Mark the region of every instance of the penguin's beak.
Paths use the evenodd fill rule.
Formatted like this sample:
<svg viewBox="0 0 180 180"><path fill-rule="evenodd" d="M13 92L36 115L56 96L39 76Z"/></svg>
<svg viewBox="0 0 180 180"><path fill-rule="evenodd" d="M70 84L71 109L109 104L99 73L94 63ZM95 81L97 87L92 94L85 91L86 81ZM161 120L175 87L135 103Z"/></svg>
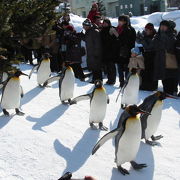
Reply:
<svg viewBox="0 0 180 180"><path fill-rule="evenodd" d="M166 98L177 99L176 97L168 94L166 94Z"/></svg>
<svg viewBox="0 0 180 180"><path fill-rule="evenodd" d="M141 114L145 114L150 115L152 114L146 111L141 110L137 113Z"/></svg>
<svg viewBox="0 0 180 180"><path fill-rule="evenodd" d="M21 75L28 76L28 75L22 72L21 71Z"/></svg>

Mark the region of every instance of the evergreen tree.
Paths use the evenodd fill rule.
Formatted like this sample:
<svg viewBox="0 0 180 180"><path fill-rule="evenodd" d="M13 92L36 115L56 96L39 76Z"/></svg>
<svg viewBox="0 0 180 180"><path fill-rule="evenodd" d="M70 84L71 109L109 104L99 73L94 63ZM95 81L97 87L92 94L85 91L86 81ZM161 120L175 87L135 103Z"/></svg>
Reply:
<svg viewBox="0 0 180 180"><path fill-rule="evenodd" d="M0 30L0 56L1 54L6 55L8 55L12 53L13 49L17 47L17 42L22 39L28 38L29 39L42 36L42 35L47 34L51 31L52 27L56 21L60 18L59 14L55 12L55 7L59 5L61 1L57 0L20 0L16 1L10 0L0 0L0 23L1 21ZM8 50L4 50L4 48L6 49Z"/></svg>
<svg viewBox="0 0 180 180"><path fill-rule="evenodd" d="M102 14L100 15L106 16L106 8L102 0L97 0L98 8L99 6L99 12Z"/></svg>

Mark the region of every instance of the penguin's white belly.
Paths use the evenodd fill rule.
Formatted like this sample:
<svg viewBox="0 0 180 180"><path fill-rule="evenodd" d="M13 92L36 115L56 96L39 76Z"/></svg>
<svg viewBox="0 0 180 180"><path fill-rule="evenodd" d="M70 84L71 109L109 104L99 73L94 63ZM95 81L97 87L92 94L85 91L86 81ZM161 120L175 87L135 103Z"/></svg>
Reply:
<svg viewBox="0 0 180 180"><path fill-rule="evenodd" d="M122 97L121 104L127 104L125 105L133 104L137 104L138 96L140 81L138 75L132 75L129 79L128 83L124 90Z"/></svg>
<svg viewBox="0 0 180 180"><path fill-rule="evenodd" d="M131 120L129 118L126 123L126 128L124 132L119 141L118 145L119 146L115 148L118 148L116 156L117 158L117 164L118 166L126 162L129 162L135 159L140 145L141 135L141 125L140 120L135 119Z"/></svg>
<svg viewBox="0 0 180 180"><path fill-rule="evenodd" d="M50 66L50 61L42 61L38 70L37 75L37 80L38 84L41 84L42 85L49 77L51 73Z"/></svg>
<svg viewBox="0 0 180 180"><path fill-rule="evenodd" d="M90 109L90 113L89 122L92 123L98 123L103 122L104 119L106 114L107 102L107 96L105 91L103 90L95 90L95 93L94 91L93 97L91 101Z"/></svg>
<svg viewBox="0 0 180 180"><path fill-rule="evenodd" d="M20 97L21 92L20 81L18 80L10 79L5 88L3 93L1 101L1 105L2 109L13 109L18 108L20 107L20 103L21 95Z"/></svg>
<svg viewBox="0 0 180 180"><path fill-rule="evenodd" d="M104 88L100 89L96 89L93 95L91 102L90 109L89 122L92 123L98 123L103 122L104 119L106 114L107 102L107 97L106 92Z"/></svg>
<svg viewBox="0 0 180 180"><path fill-rule="evenodd" d="M6 81L8 78L8 74L5 72L3 72L2 78L2 82Z"/></svg>
<svg viewBox="0 0 180 180"><path fill-rule="evenodd" d="M146 139L148 139L156 132L160 122L162 113L163 102L161 101L157 101L153 108L151 112L151 114L152 115L148 116L147 121L147 127L145 131L145 135Z"/></svg>
<svg viewBox="0 0 180 180"><path fill-rule="evenodd" d="M73 98L74 90L74 85L75 81L74 72L69 70L67 71L66 71L65 75L61 83L60 97L61 101L65 101L69 99Z"/></svg>

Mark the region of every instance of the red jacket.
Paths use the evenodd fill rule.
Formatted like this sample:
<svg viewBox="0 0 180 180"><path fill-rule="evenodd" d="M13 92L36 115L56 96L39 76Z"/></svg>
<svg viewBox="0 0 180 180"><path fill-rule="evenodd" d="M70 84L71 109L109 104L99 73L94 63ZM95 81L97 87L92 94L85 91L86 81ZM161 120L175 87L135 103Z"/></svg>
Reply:
<svg viewBox="0 0 180 180"><path fill-rule="evenodd" d="M92 23L94 23L94 17L96 16L100 16L100 12L96 11L93 11L91 10L88 15L87 18L91 20Z"/></svg>

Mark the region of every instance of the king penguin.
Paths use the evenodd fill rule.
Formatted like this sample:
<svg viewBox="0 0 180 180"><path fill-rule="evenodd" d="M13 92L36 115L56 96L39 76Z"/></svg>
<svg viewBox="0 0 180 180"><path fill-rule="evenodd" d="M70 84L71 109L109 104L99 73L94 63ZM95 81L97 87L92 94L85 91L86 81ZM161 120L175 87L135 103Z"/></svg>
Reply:
<svg viewBox="0 0 180 180"><path fill-rule="evenodd" d="M71 98L73 98L74 92L74 88L75 78L73 70L68 64L67 62L65 65L65 67L61 74L58 75L48 79L44 84L44 86L45 86L50 83L54 81L60 80L59 81L59 96L62 103L63 104L69 104L71 102Z"/></svg>
<svg viewBox="0 0 180 180"><path fill-rule="evenodd" d="M32 74L36 69L37 71L37 82L40 87L42 87L42 86L45 82L48 78L49 79L51 73L50 64L50 59L48 58L52 57L48 54L50 53L45 53L43 56L43 58L40 64L35 66L34 66L29 75L29 79L30 79Z"/></svg>
<svg viewBox="0 0 180 180"><path fill-rule="evenodd" d="M137 104L138 98L139 88L140 84L140 80L139 76L137 72L137 69L133 68L131 71L131 72L126 81L123 87L120 91L121 94L122 92L121 103L121 107L123 108L127 106L128 105L133 104Z"/></svg>
<svg viewBox="0 0 180 180"><path fill-rule="evenodd" d="M2 95L1 102L1 106L3 110L4 115L9 116L9 111L8 113L6 109L15 109L17 115L24 115L24 113L19 110L20 104L20 100L23 95L22 86L21 88L20 82L20 78L18 78L22 75L29 76L22 72L18 70L17 70L12 77L9 77L4 83Z"/></svg>
<svg viewBox="0 0 180 180"><path fill-rule="evenodd" d="M145 139L146 143L150 145L156 145L158 144L154 141L161 139L163 137L162 135L156 136L154 136L157 130L161 119L162 113L163 104L163 100L167 98L175 98L163 92L159 91L145 98L142 104L138 106L140 107L139 108L145 111L147 111L151 113L151 117L147 114L143 114L141 115L142 133L142 139ZM152 140L151 142L149 139L150 137Z"/></svg>
<svg viewBox="0 0 180 180"><path fill-rule="evenodd" d="M135 105L130 105L125 108L126 113L127 111L127 116L124 116L123 123L122 121L122 126L113 130L102 137L97 143L94 147L92 151L92 155L108 140L114 137L115 137L115 161L117 165L119 171L124 175L129 174L127 170L122 167L122 163L123 164L127 162L130 162L132 166L135 170L139 170L148 166L145 164L139 164L134 161L136 157L136 155L139 149L141 138L141 125L139 113L140 114L148 113L140 109Z"/></svg>
<svg viewBox="0 0 180 180"><path fill-rule="evenodd" d="M109 98L104 87L103 86L102 81L99 80L95 81L95 86L93 92L88 94L84 95L74 98L71 102L71 104L75 104L79 101L83 100L90 99L90 112L89 121L91 128L96 129L97 129L94 123L98 123L99 125L99 129L108 131L107 130L109 129L107 127L103 126L103 121L105 117L106 113L107 105L109 102Z"/></svg>

